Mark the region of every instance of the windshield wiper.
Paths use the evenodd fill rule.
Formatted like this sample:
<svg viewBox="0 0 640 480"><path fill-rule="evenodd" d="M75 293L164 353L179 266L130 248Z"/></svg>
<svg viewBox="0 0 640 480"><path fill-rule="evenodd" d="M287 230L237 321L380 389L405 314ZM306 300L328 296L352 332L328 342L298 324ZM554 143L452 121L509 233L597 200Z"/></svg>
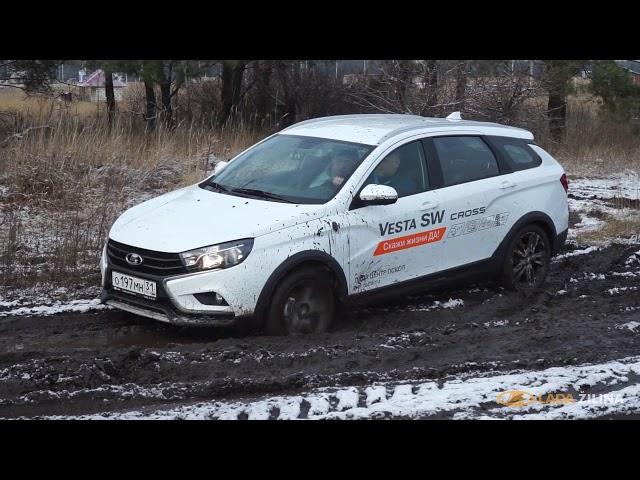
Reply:
<svg viewBox="0 0 640 480"><path fill-rule="evenodd" d="M230 189L220 184L215 182L216 181L211 181L206 184L206 186L210 187L219 191L226 192L230 192Z"/></svg>
<svg viewBox="0 0 640 480"><path fill-rule="evenodd" d="M252 195L257 196L262 198L271 199L284 202L291 203L296 203L294 202L274 193L268 192L262 190L245 188L234 188L229 191L232 193L238 193Z"/></svg>

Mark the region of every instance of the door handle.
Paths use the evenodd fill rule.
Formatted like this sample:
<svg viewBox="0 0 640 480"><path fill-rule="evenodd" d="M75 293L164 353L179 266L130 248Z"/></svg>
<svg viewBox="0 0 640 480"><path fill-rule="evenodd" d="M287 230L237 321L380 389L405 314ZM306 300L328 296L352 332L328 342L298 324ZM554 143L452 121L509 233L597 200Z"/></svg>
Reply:
<svg viewBox="0 0 640 480"><path fill-rule="evenodd" d="M419 210L430 210L435 208L440 204L436 201L426 201L420 205Z"/></svg>
<svg viewBox="0 0 640 480"><path fill-rule="evenodd" d="M500 189L507 189L516 187L516 183L511 181L503 181L500 185Z"/></svg>

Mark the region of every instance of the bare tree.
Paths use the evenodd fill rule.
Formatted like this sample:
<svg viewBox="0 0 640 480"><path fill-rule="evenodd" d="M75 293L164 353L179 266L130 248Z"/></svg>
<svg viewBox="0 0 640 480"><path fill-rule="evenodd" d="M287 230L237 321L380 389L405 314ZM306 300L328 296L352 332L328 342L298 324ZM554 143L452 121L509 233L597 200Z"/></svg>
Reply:
<svg viewBox="0 0 640 480"><path fill-rule="evenodd" d="M142 116L146 123L147 131L151 131L155 128L157 113L157 104L155 88L159 61L155 60L127 60L125 61L117 61L115 64L119 71L137 75L142 81L144 85L145 97L145 110Z"/></svg>
<svg viewBox="0 0 640 480"><path fill-rule="evenodd" d="M437 109L438 99L438 60L425 60L423 69L424 75L424 91L426 98L426 102L424 107L421 112L421 116L436 116L438 113Z"/></svg>
<svg viewBox="0 0 640 480"><path fill-rule="evenodd" d="M297 101L296 96L295 87L299 82L299 66L298 62L276 61L275 63L279 86L282 88L282 105L276 104L276 108L281 107L278 116L278 127L282 129L287 127L296 122Z"/></svg>
<svg viewBox="0 0 640 480"><path fill-rule="evenodd" d="M268 60L264 60L262 61L256 61L254 71L256 93L255 96L255 108L256 116L259 122L263 121L268 117L271 95L271 80L273 68L273 62Z"/></svg>
<svg viewBox="0 0 640 480"><path fill-rule="evenodd" d="M444 61L434 60L405 60L399 61L382 61L379 66L381 73L377 78L358 85L348 93L355 104L370 110L388 113L408 113L425 116L438 115L445 111L451 110L456 104L449 91L448 78L450 74Z"/></svg>
<svg viewBox="0 0 640 480"><path fill-rule="evenodd" d="M221 101L222 105L221 114L219 120L220 125L225 124L231 115L237 108L243 95L242 87L244 74L247 66L247 62L242 60L227 60L222 62L222 71L221 76L222 80L221 95Z"/></svg>
<svg viewBox="0 0 640 480"><path fill-rule="evenodd" d="M171 101L173 97L177 92L181 86L184 80L184 75L180 75L179 66L179 62L172 60L159 62L157 70L156 79L160 89L160 96L162 107L162 118L166 127L170 129L174 126L173 110ZM172 90L172 85L176 86ZM178 74L176 76L176 69Z"/></svg>
<svg viewBox="0 0 640 480"><path fill-rule="evenodd" d="M466 94L467 82L467 78L469 66L469 61L462 60L457 63L456 69L456 81L455 100L458 105L458 108L461 112L464 108L464 102Z"/></svg>
<svg viewBox="0 0 640 480"><path fill-rule="evenodd" d="M451 61L435 60L416 60L414 61L385 61L380 64L381 75L374 80L355 85L349 91L349 96L355 105L370 111L376 111L390 113L409 113L427 116L443 116L456 110L462 111L475 118L482 120L510 122L518 122L528 99L544 94L538 82L532 82L529 73L511 69L511 61L480 61L458 60Z"/></svg>
<svg viewBox="0 0 640 480"><path fill-rule="evenodd" d="M569 82L580 70L583 67L584 61L560 60L545 60L545 72L544 79L548 92L548 98L547 113L549 120L549 132L553 140L557 142L562 141L565 129L567 112L567 96L569 92Z"/></svg>
<svg viewBox="0 0 640 480"><path fill-rule="evenodd" d="M105 79L105 93L107 108L107 124L108 132L111 133L116 108L116 104L113 80L113 73L111 69L111 65L107 62L103 67L103 71Z"/></svg>
<svg viewBox="0 0 640 480"><path fill-rule="evenodd" d="M528 71L520 71L512 68L511 61L492 62L488 65L478 65L478 69L481 73L467 78L465 100L465 111L481 120L512 124L527 120L518 118L524 111L528 100L544 94L544 90L538 81L532 83Z"/></svg>
<svg viewBox="0 0 640 480"><path fill-rule="evenodd" d="M143 76L143 80L145 92L145 115L144 117L147 124L148 130L152 130L155 128L157 107L156 104L156 99L154 85L153 81Z"/></svg>

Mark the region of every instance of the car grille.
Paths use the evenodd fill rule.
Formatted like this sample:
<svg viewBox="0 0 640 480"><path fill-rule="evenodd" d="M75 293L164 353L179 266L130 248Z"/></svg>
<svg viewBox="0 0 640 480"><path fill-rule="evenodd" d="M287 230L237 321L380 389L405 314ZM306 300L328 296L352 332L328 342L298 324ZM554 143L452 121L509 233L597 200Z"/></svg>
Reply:
<svg viewBox="0 0 640 480"><path fill-rule="evenodd" d="M170 253L158 252L130 246L109 239L107 246L107 251L109 263L116 268L119 266L128 270L145 274L164 277L188 273L177 253ZM143 260L140 265L131 265L126 260L126 256L131 253L135 253L141 256Z"/></svg>

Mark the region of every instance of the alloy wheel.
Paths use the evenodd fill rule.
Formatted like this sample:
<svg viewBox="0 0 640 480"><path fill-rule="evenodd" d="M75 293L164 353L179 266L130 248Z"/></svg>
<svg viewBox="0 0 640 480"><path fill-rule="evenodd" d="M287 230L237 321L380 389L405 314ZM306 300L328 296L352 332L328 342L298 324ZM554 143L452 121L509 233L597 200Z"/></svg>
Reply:
<svg viewBox="0 0 640 480"><path fill-rule="evenodd" d="M534 231L529 231L522 234L514 246L512 254L512 265L514 281L518 285L526 288L535 287L544 276L547 266L547 247L545 243L545 239L538 233Z"/></svg>

